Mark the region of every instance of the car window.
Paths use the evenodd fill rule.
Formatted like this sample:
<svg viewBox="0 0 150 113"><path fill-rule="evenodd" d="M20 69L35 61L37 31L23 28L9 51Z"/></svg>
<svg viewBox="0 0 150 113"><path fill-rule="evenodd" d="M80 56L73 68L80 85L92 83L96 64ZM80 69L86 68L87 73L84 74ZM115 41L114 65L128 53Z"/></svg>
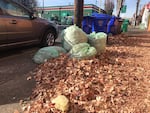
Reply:
<svg viewBox="0 0 150 113"><path fill-rule="evenodd" d="M24 9L17 5L10 2L8 2L5 0L0 0L0 7L5 13L6 14L14 16L25 17L29 17L29 13Z"/></svg>
<svg viewBox="0 0 150 113"><path fill-rule="evenodd" d="M0 7L0 15L3 15L3 11Z"/></svg>

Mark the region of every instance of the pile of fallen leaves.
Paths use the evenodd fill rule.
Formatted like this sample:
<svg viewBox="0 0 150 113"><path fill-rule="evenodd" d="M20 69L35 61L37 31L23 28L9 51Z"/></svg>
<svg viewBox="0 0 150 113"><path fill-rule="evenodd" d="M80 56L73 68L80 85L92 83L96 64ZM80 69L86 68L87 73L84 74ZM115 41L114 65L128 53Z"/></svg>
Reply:
<svg viewBox="0 0 150 113"><path fill-rule="evenodd" d="M144 48L146 48L137 46L142 42L137 40L137 38L132 38L117 36L109 39L109 45L104 53L92 59L88 60L79 60L70 58L66 55L62 55L58 58L53 59L39 66L35 73L36 87L33 92L32 101L23 109L28 113L61 113L61 111L57 110L51 100L58 95L65 95L69 100L69 109L66 113L149 113L150 109L150 105L149 86L149 80L148 76L150 72L148 69L150 65L144 59L148 60L148 57L143 56L144 52L148 54Z"/></svg>

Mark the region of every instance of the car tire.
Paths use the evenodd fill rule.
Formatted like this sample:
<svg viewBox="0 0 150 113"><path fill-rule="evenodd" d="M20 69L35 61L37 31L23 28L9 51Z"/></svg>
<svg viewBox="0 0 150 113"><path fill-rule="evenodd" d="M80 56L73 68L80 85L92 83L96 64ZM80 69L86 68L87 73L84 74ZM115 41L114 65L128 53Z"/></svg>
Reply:
<svg viewBox="0 0 150 113"><path fill-rule="evenodd" d="M49 30L45 33L42 43L43 46L53 46L55 42L56 38L56 33L51 30Z"/></svg>

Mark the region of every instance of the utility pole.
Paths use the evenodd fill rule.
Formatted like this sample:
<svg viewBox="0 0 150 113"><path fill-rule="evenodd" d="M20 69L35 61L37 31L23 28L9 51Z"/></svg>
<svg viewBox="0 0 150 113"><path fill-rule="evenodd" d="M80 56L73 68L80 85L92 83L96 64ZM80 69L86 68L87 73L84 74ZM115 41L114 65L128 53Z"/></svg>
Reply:
<svg viewBox="0 0 150 113"><path fill-rule="evenodd" d="M119 4L120 2L119 7L117 17L120 17L121 8L122 8L124 0L119 0L122 2L117 1Z"/></svg>
<svg viewBox="0 0 150 113"><path fill-rule="evenodd" d="M136 8L135 21L135 27L137 23L136 24L137 19L139 6L140 0L137 0Z"/></svg>
<svg viewBox="0 0 150 113"><path fill-rule="evenodd" d="M79 27L81 28L82 26L83 14L84 0L74 0L74 5L75 3L74 7L75 5L74 10L74 24L75 24Z"/></svg>
<svg viewBox="0 0 150 113"><path fill-rule="evenodd" d="M44 0L43 1L43 7L42 14L44 14Z"/></svg>
<svg viewBox="0 0 150 113"><path fill-rule="evenodd" d="M99 14L101 12L102 0L99 0Z"/></svg>

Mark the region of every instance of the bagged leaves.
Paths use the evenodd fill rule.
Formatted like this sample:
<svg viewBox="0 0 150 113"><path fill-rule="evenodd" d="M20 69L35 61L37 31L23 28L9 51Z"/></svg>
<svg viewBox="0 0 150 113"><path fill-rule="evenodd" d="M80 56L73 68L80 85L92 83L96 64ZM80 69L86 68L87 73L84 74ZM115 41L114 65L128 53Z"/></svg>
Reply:
<svg viewBox="0 0 150 113"><path fill-rule="evenodd" d="M88 41L90 45L96 48L97 52L97 53L101 53L105 51L106 46L107 34L106 34L102 32L96 33L94 32L89 35L88 36Z"/></svg>
<svg viewBox="0 0 150 113"><path fill-rule="evenodd" d="M61 53L66 53L66 50L61 47L55 46L51 46L53 47L46 47L40 49L40 51L39 49L35 55L34 54L33 61L38 64L39 64L43 63L49 59L58 57Z"/></svg>
<svg viewBox="0 0 150 113"><path fill-rule="evenodd" d="M75 25L73 25L67 28L63 31L62 31L61 35L63 46L68 52L72 47L73 45L81 43L86 43L88 40L86 33L83 32L82 29L81 29Z"/></svg>
<svg viewBox="0 0 150 113"><path fill-rule="evenodd" d="M81 44L77 44L73 46L70 52L71 56L75 58L82 59L87 59L95 56L97 53L96 49L93 47L89 47L91 46L87 43L79 43Z"/></svg>

